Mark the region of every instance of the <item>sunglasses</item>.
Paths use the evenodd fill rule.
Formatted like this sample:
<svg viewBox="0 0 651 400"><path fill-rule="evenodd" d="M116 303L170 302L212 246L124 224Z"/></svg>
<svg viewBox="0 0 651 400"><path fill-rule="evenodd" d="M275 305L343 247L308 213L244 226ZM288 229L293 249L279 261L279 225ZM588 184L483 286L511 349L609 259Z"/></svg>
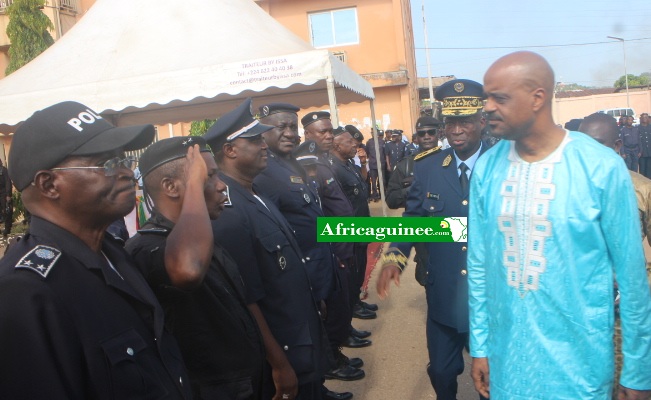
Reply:
<svg viewBox="0 0 651 400"><path fill-rule="evenodd" d="M115 157L110 159L105 162L100 166L90 166L68 167L62 167L49 169L53 171L56 170L85 169L103 170L106 177L107 176L112 176L116 175L116 172L119 167L124 167L133 171L137 163L135 157L128 157L121 159L119 157Z"/></svg>
<svg viewBox="0 0 651 400"><path fill-rule="evenodd" d="M417 131L417 135L420 137L424 137L426 134L432 136L436 136L438 133L438 129L431 129L429 130L423 130Z"/></svg>

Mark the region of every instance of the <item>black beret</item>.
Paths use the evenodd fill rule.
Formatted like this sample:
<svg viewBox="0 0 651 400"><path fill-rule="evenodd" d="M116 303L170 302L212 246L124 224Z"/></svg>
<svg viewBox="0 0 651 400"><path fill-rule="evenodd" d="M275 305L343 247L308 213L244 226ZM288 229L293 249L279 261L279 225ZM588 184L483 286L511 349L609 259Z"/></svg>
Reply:
<svg viewBox="0 0 651 400"><path fill-rule="evenodd" d="M284 112L296 114L300 110L299 107L293 105L288 103L270 103L259 107L259 117L262 118L277 113L286 113Z"/></svg>
<svg viewBox="0 0 651 400"><path fill-rule="evenodd" d="M352 125L346 125L345 128L352 136L356 141L361 141L364 139L363 135L359 129Z"/></svg>
<svg viewBox="0 0 651 400"><path fill-rule="evenodd" d="M199 145L201 152L211 152L210 148L208 147L204 138L197 136L186 136L188 137L179 136L158 141L149 146L141 156L139 160L139 169L143 178L147 176L150 172L163 165L174 160L186 157L187 149L195 145Z"/></svg>
<svg viewBox="0 0 651 400"><path fill-rule="evenodd" d="M333 129L333 136L335 137L340 135L348 131L343 127L339 126L339 127Z"/></svg>
<svg viewBox="0 0 651 400"><path fill-rule="evenodd" d="M323 111L318 111L316 112L311 112L307 114L302 118L301 117L301 121L303 128L307 127L310 124L319 120L326 119L330 119L331 116L329 112Z"/></svg>
<svg viewBox="0 0 651 400"><path fill-rule="evenodd" d="M302 165L308 165L316 163L318 160L317 151L318 149L315 141L307 140L297 147L292 153L295 159Z"/></svg>
<svg viewBox="0 0 651 400"><path fill-rule="evenodd" d="M154 139L155 133L154 125L144 125L121 127L115 127L90 108L77 102L65 101L36 112L19 126L13 137L8 163L9 176L19 192L24 190L33 180L37 172L55 167L69 156L89 156L117 150L130 151L146 147Z"/></svg>
<svg viewBox="0 0 651 400"><path fill-rule="evenodd" d="M223 115L217 120L203 137L206 141L215 151L219 151L224 143L232 141L238 138L245 138L254 137L274 128L273 126L263 124L258 120L253 117L252 108L252 101L250 97L235 109Z"/></svg>
<svg viewBox="0 0 651 400"><path fill-rule="evenodd" d="M416 124L416 128L417 130L421 129L425 127L439 127L443 125L439 120L433 117L429 116L423 116L418 119Z"/></svg>
<svg viewBox="0 0 651 400"><path fill-rule="evenodd" d="M483 107L483 98L484 100L483 86L479 83L471 80L463 79L456 79L444 83L436 90L435 99L443 102L442 113L443 116L464 116L473 115L480 111Z"/></svg>

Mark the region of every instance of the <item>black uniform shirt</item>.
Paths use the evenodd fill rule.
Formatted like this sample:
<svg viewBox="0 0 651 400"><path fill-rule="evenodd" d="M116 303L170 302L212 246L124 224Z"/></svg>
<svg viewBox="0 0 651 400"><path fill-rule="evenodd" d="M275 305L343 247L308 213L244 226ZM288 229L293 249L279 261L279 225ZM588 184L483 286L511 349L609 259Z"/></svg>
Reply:
<svg viewBox="0 0 651 400"><path fill-rule="evenodd" d="M220 177L228 186L232 205L225 208L219 219L213 222L213 230L216 242L222 244L236 261L246 286L246 302L258 304L274 337L285 353L301 384L320 381L327 366L327 360L324 352L325 346L323 329L304 264L304 260L292 230L288 223L272 202L262 197L258 199L245 188L227 175L220 173Z"/></svg>
<svg viewBox="0 0 651 400"><path fill-rule="evenodd" d="M294 160L282 159L269 150L268 164L266 169L254 179L254 190L273 202L287 220L293 229L298 243L306 261L306 268L312 285L315 298L319 300L326 299L334 287L334 271L335 265L332 253L332 249L329 243L320 243L316 242L317 224L317 217L324 217L318 192L308 179L304 169Z"/></svg>
<svg viewBox="0 0 651 400"><path fill-rule="evenodd" d="M28 234L11 248L0 263L0 397L10 399L116 399L182 399L191 397L190 387L176 342L164 328L163 310L145 280L136 270L127 254L107 236L102 243L103 256L92 251L82 240L56 225L34 216Z"/></svg>
<svg viewBox="0 0 651 400"><path fill-rule="evenodd" d="M349 161L342 161L332 155L331 160L335 175L345 194L348 199L353 206L354 216L359 217L363 217L370 216L370 212L368 204L368 196L366 184L362 177L360 168Z"/></svg>
<svg viewBox="0 0 651 400"><path fill-rule="evenodd" d="M262 339L255 321L244 301L244 285L237 266L230 256L219 245L215 245L211 264L201 285L193 291L186 291L173 287L164 264L166 241L175 224L153 209L151 217L137 234L127 242L126 249L134 258L138 267L145 277L159 299L165 311L166 323L178 341L192 381L196 397L203 398L238 399L259 399L264 355Z"/></svg>

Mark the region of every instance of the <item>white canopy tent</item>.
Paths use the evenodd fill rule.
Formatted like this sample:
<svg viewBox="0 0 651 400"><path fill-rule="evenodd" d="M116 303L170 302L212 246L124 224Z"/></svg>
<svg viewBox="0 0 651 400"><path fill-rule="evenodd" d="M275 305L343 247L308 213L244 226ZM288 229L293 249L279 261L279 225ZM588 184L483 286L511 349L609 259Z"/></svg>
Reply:
<svg viewBox="0 0 651 400"><path fill-rule="evenodd" d="M371 114L373 94L371 85L326 50L316 50L272 18L251 0L98 0L83 18L62 38L32 62L0 81L0 133L9 133L35 111L64 100L75 100L90 106L117 125L144 123L160 124L216 117L231 109L246 97L253 97L257 105L270 101L287 101L300 107L329 106L333 115L333 122L337 122L336 104L371 100Z"/></svg>

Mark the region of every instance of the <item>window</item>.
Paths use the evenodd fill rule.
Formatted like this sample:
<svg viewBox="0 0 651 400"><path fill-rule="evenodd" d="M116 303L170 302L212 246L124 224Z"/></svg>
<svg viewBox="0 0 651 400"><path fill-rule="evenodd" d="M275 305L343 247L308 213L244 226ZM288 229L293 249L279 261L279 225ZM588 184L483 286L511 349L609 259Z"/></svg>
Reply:
<svg viewBox="0 0 651 400"><path fill-rule="evenodd" d="M359 43L359 37L356 8L343 9L308 14L311 39L313 47L328 47L338 45L350 45Z"/></svg>

